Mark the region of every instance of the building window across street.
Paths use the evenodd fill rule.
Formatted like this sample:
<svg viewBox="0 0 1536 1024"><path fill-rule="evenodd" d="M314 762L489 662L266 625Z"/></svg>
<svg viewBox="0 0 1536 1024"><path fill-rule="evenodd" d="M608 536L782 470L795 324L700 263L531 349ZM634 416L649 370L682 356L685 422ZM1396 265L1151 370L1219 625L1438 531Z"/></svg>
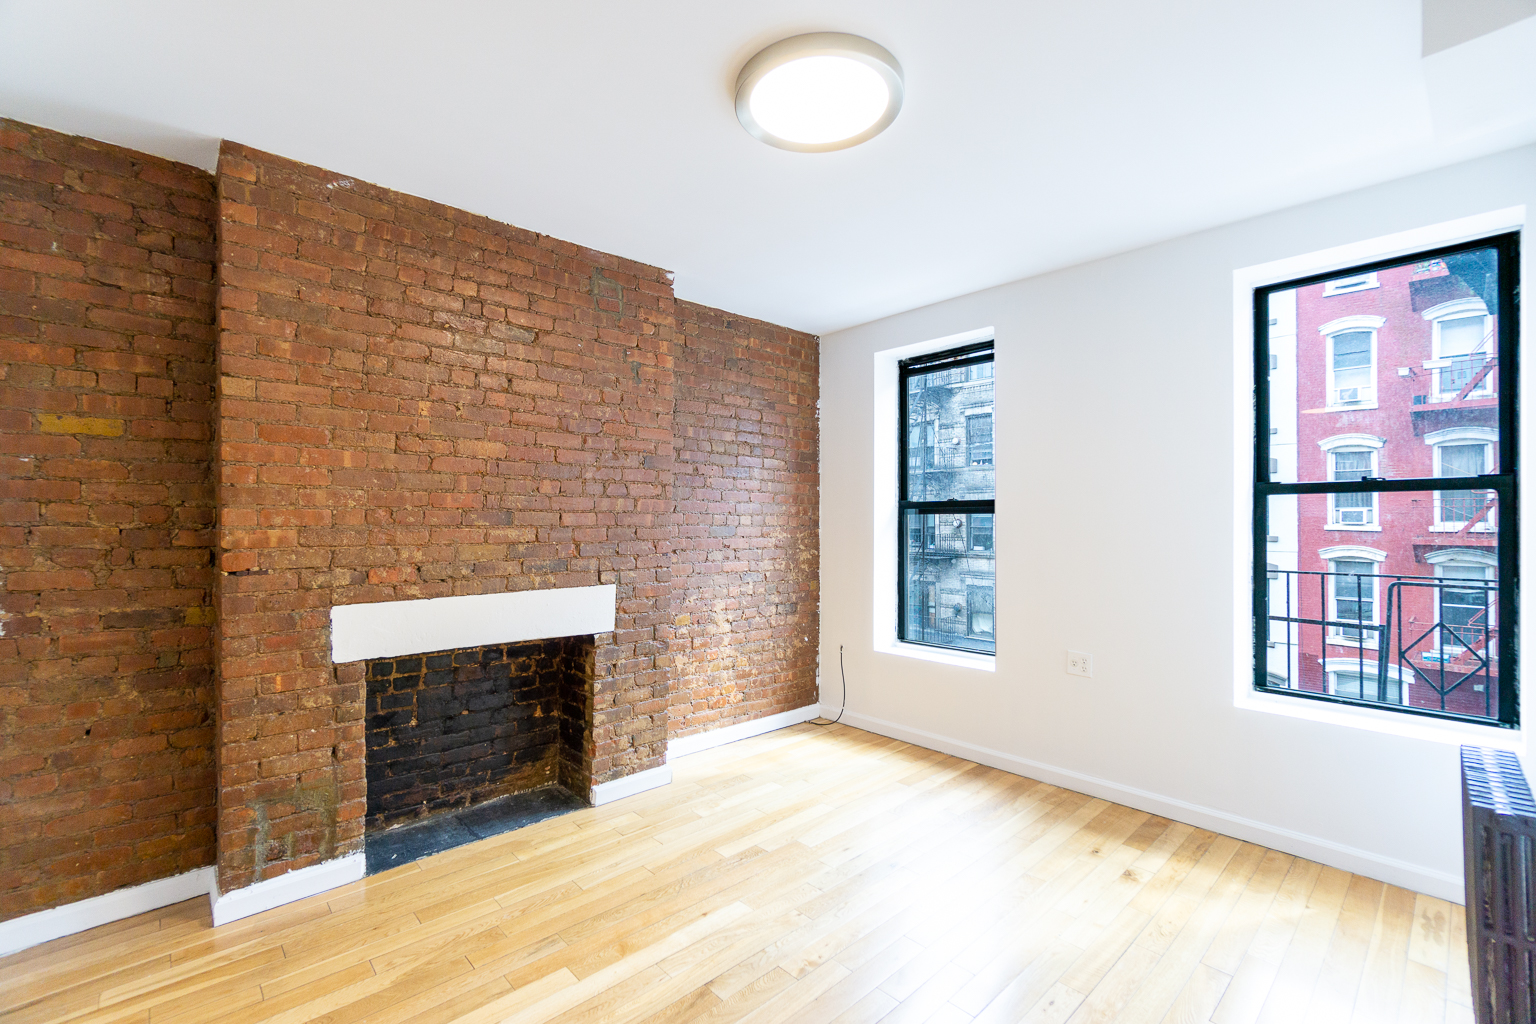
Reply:
<svg viewBox="0 0 1536 1024"><path fill-rule="evenodd" d="M993 350L991 341L907 360L899 368L902 438L898 503L902 524L898 553L898 637L901 641L986 654L995 654L995 460Z"/></svg>
<svg viewBox="0 0 1536 1024"><path fill-rule="evenodd" d="M1517 726L1515 506L1518 497L1516 456L1517 381L1512 371L1517 341L1519 236L1507 234L1261 287L1254 291L1255 407L1253 562L1254 688L1262 692L1492 725Z"/></svg>

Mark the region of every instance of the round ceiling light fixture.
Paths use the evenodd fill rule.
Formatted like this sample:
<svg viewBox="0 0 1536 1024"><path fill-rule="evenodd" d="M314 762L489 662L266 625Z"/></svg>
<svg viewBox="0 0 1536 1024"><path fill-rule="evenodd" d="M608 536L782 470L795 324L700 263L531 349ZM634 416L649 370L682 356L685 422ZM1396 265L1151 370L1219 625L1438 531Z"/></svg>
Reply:
<svg viewBox="0 0 1536 1024"><path fill-rule="evenodd" d="M892 54L874 42L851 34L824 32L793 36L766 47L747 62L738 76L735 103L738 120L751 135L772 146L799 152L825 152L855 146L879 134L894 121L902 106L904 89L902 69Z"/></svg>

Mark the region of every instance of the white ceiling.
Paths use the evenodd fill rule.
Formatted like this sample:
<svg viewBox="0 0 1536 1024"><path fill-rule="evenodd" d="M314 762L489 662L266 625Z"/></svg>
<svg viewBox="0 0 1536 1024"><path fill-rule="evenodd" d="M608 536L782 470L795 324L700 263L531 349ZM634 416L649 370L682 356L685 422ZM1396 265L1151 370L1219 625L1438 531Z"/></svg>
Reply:
<svg viewBox="0 0 1536 1024"><path fill-rule="evenodd" d="M210 167L222 137L676 271L679 296L819 333L1232 220L1536 140L1536 18L1422 59L1417 0L1007 0L840 0L505 2L106 0L0 0L0 114ZM826 154L789 153L756 142L734 122L731 92L738 69L758 48L785 36L820 29L864 34L894 52L906 70L907 104L890 130L861 148Z"/></svg>

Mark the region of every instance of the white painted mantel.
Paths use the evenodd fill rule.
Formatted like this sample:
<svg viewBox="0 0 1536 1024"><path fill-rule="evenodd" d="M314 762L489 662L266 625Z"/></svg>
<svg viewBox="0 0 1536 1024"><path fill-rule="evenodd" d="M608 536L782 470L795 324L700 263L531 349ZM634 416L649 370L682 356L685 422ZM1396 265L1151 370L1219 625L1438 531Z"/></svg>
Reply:
<svg viewBox="0 0 1536 1024"><path fill-rule="evenodd" d="M341 605L331 609L331 643L333 664L509 643L612 632L615 628L616 586L608 585Z"/></svg>

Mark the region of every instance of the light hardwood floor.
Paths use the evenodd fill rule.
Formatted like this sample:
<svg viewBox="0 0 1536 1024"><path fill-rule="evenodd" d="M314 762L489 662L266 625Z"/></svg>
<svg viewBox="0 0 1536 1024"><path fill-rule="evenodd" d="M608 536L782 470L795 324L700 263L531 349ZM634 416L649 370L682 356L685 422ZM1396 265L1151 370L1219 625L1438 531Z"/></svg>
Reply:
<svg viewBox="0 0 1536 1024"><path fill-rule="evenodd" d="M1471 1022L1462 907L1110 803L846 727L801 726L679 759L671 786L464 847L213 931L206 900L193 900L0 959L0 1022L62 1021L248 1024L259 1021L394 1024L569 1022L1014 1022Z"/></svg>

